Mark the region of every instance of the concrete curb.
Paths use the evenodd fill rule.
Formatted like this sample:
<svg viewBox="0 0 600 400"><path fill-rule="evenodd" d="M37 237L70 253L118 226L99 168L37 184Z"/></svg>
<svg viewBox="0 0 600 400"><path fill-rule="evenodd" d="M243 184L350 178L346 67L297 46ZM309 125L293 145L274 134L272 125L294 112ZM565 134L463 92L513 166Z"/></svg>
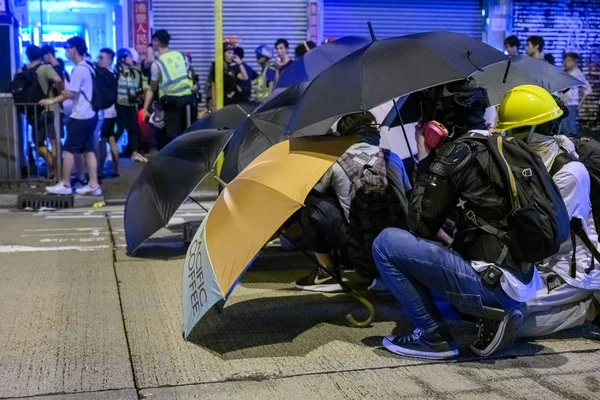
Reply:
<svg viewBox="0 0 600 400"><path fill-rule="evenodd" d="M74 195L74 208L86 208L93 207L94 204L98 202L104 202L105 200L103 196L86 196ZM17 209L19 205L19 194L0 194L0 209Z"/></svg>

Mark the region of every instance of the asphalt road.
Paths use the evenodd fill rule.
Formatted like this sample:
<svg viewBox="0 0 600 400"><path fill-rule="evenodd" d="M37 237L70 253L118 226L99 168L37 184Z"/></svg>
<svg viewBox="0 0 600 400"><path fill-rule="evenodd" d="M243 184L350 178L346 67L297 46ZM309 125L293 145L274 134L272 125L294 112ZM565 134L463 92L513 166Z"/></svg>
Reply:
<svg viewBox="0 0 600 400"><path fill-rule="evenodd" d="M180 225L186 221L200 219L204 213L196 205L185 205L175 216L169 229L162 230L141 258L128 258L124 249L123 209L119 208L28 213L0 210L0 398L73 399L392 399L600 399L600 331L591 325L534 341L516 343L513 348L485 361L477 360L467 348L476 331L474 325L454 322L451 327L461 346L461 359L451 362L431 362L400 358L380 348L382 335L408 331L409 325L388 295L374 296L378 316L372 327L364 329L347 328L343 315L359 307L345 295L330 296L302 293L292 289L291 283L312 267L286 261L287 257L274 257L249 271L230 299L222 315L212 319L195 343L184 342L181 332L180 287L183 247Z"/></svg>

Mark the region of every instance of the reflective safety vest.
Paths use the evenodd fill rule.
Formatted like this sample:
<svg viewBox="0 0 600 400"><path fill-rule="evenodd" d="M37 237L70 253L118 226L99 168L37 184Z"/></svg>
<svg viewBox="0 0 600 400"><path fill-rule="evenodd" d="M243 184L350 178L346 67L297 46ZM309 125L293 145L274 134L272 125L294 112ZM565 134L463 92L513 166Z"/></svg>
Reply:
<svg viewBox="0 0 600 400"><path fill-rule="evenodd" d="M156 62L161 72L161 80L159 84L159 97L167 96L180 97L191 95L188 79L188 73L184 57L181 53L174 51L169 51L158 58Z"/></svg>
<svg viewBox="0 0 600 400"><path fill-rule="evenodd" d="M273 69L272 65L268 64L262 71L260 75L259 75L257 79L256 100L261 101L267 98L270 94L267 79L267 72L271 69Z"/></svg>
<svg viewBox="0 0 600 400"><path fill-rule="evenodd" d="M141 72L131 68L127 68L127 70L119 73L118 86L118 95L117 104L125 106L133 106L137 105L137 100L134 102L130 102L130 99L137 98L138 93L142 88L142 80ZM124 76L126 72L128 76Z"/></svg>

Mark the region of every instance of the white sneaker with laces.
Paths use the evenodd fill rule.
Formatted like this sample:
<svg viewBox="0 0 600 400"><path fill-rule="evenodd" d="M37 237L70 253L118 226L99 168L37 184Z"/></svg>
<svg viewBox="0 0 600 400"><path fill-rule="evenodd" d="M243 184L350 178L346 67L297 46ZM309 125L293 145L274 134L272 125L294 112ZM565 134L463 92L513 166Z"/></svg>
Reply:
<svg viewBox="0 0 600 400"><path fill-rule="evenodd" d="M87 185L83 187L76 190L76 194L83 195L98 196L102 195L102 190L100 186L95 187L97 188L93 188L89 185Z"/></svg>
<svg viewBox="0 0 600 400"><path fill-rule="evenodd" d="M148 161L148 159L140 154L138 153L137 153L131 157L134 162L147 163Z"/></svg>
<svg viewBox="0 0 600 400"><path fill-rule="evenodd" d="M56 185L46 187L45 189L47 193L61 195L70 195L73 193L73 189L70 187L65 186L63 181L59 181Z"/></svg>

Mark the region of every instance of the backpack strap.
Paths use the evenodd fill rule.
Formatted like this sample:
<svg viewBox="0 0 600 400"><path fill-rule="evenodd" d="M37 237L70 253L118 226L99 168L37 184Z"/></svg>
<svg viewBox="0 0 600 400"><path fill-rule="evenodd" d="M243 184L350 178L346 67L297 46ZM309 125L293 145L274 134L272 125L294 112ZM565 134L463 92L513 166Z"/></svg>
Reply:
<svg viewBox="0 0 600 400"><path fill-rule="evenodd" d="M592 254L592 262L590 267L585 269L586 274L588 274L595 269L595 260L600 261L600 253L590 240L583 228L583 224L580 218L572 218L570 222L572 242L573 244L573 253L571 261L571 269L570 273L572 278L575 278L575 261L576 263L575 254L575 235L577 235Z"/></svg>

